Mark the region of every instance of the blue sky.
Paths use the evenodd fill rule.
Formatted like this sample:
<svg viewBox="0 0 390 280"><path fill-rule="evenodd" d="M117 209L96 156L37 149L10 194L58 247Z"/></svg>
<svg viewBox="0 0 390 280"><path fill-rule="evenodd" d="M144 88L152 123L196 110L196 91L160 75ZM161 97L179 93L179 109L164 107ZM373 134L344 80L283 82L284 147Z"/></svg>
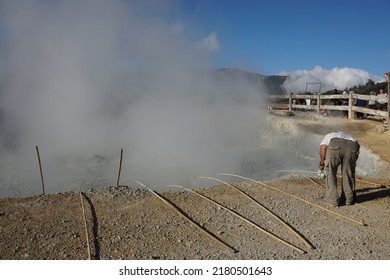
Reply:
<svg viewBox="0 0 390 280"><path fill-rule="evenodd" d="M222 67L240 67L267 74L278 74L283 71L308 70L312 69L316 66L320 66L325 69L342 68L346 67L361 69L373 75L383 77L384 72L390 71L390 38L388 28L390 9L390 1L384 0L361 1L331 0L327 1L287 0L272 1L248 0L242 1L224 0L192 0L180 2L181 7L176 15L184 25L188 24L197 25L202 33L214 33L219 48L215 50L213 55L218 65Z"/></svg>

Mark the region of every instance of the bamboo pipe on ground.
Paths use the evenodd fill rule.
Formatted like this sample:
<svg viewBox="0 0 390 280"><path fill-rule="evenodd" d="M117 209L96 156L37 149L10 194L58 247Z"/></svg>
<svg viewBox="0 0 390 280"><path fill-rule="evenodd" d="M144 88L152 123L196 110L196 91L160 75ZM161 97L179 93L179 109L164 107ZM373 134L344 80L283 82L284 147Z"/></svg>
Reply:
<svg viewBox="0 0 390 280"><path fill-rule="evenodd" d="M88 259L91 260L91 252L89 238L87 223L86 218L85 210L83 200L81 188L79 188L79 191L81 204L83 216L84 224L86 239L87 243Z"/></svg>
<svg viewBox="0 0 390 280"><path fill-rule="evenodd" d="M289 247L302 254L303 254L307 253L305 251L293 245L273 234L264 229L253 222L234 211L215 201L199 193L189 189L180 186L174 185L169 185L172 186L182 188L201 197L214 204L231 213L237 217L241 219L247 223L253 226L257 229L274 239Z"/></svg>
<svg viewBox="0 0 390 280"><path fill-rule="evenodd" d="M221 240L213 234L209 232L205 229L200 226L181 211L173 204L167 200L162 196L156 192L147 187L139 181L134 181L147 189L158 198L171 208L194 227L200 230L208 237L217 243L225 249L232 253L234 253L238 252L238 251L223 241Z"/></svg>
<svg viewBox="0 0 390 280"><path fill-rule="evenodd" d="M324 186L321 184L317 182L317 181L310 177L305 177L314 183L318 186L322 188L326 188L326 186ZM355 179L355 181L358 181L371 184L374 185L382 186L386 187L388 187L380 184L379 184L358 179ZM378 212L376 211L375 210L365 206L356 203L356 205L362 208L373 211ZM339 176L337 177L341 177L343 176Z"/></svg>
<svg viewBox="0 0 390 280"><path fill-rule="evenodd" d="M384 186L388 188L389 186L388 184L384 184L376 183L360 179L355 179L355 181L359 181L360 182L369 184L379 186ZM307 173L318 173L313 171L297 170L276 170L279 172L290 172ZM337 175L339 178L343 176L340 175Z"/></svg>
<svg viewBox="0 0 390 280"><path fill-rule="evenodd" d="M259 181L242 176L233 174L225 173L221 173L218 175L224 175L231 176L251 181L253 182L269 188L284 194L299 200L303 202L311 205L322 210L347 220L360 225L366 226L365 222L358 221L346 216L330 210L321 206L304 199L279 189L263 183Z"/></svg>
<svg viewBox="0 0 390 280"><path fill-rule="evenodd" d="M360 179L355 179L355 180L360 182L369 184L377 186L383 186L387 188L389 188L389 185L387 184L381 184L367 181Z"/></svg>
<svg viewBox="0 0 390 280"><path fill-rule="evenodd" d="M307 177L307 178L318 186L324 188L326 187L322 185L313 179L314 178Z"/></svg>
<svg viewBox="0 0 390 280"><path fill-rule="evenodd" d="M278 172L290 172L305 173L318 173L313 171L297 170L275 170Z"/></svg>
<svg viewBox="0 0 390 280"><path fill-rule="evenodd" d="M272 216L280 223L284 226L303 242L308 248L313 249L314 247L304 238L288 224L284 221L278 216L263 205L252 197L250 196L240 189L222 180L216 178L210 177L198 177L200 178L209 179L217 181L222 183L236 190L243 195L248 198L255 203L261 208L264 210Z"/></svg>

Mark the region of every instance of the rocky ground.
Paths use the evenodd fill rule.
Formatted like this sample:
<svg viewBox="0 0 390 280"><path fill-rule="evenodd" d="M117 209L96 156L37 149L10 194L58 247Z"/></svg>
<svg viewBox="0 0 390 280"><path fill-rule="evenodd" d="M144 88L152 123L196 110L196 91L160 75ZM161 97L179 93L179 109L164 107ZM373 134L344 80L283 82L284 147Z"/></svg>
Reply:
<svg viewBox="0 0 390 280"><path fill-rule="evenodd" d="M284 176L260 183L225 175L215 176L224 181L231 182L231 186L212 180L214 187L196 189L196 193L184 189L171 190L159 193L166 202L150 191L137 185L126 187L109 187L84 191L81 196L85 210L86 226L83 217L83 211L79 192L71 192L0 200L0 259L7 259L159 259L239 259L243 260L256 259L299 259L358 259L377 260L390 259L390 182L387 174L378 179L358 177L357 185L358 203L352 206L331 207L323 203L324 181L317 178L294 174ZM381 123L374 120L354 120L301 119L296 117L297 123L314 133L322 133L331 127L339 126L355 135L363 145L370 148L388 162L390 132L378 132L377 127ZM197 192L217 202L219 206L201 196ZM249 198L233 187L237 187L251 198ZM179 212L173 209L172 204Z"/></svg>

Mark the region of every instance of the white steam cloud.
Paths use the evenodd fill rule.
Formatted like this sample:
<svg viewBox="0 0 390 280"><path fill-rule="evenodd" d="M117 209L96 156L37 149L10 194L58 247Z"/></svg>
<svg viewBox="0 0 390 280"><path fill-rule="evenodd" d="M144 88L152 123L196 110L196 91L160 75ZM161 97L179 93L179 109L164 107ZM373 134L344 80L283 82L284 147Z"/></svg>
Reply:
<svg viewBox="0 0 390 280"><path fill-rule="evenodd" d="M292 92L296 93L305 92L307 83L321 83L321 92L331 90L335 88L341 90L347 87L348 88L359 85L364 85L368 82L369 78L375 82L382 82L384 78L369 74L368 72L360 69L350 68L347 67L341 68L336 67L330 70L324 69L317 65L313 70L299 70L291 72L284 72L279 75L287 75L288 77L284 85L287 92ZM319 88L319 85L309 85L308 90L312 92L318 92Z"/></svg>
<svg viewBox="0 0 390 280"><path fill-rule="evenodd" d="M160 5L151 12L139 1L104 0L0 1L0 30L4 45L0 47L0 130L0 193L23 184L23 190L13 190L22 194L36 193L40 185L35 154L35 145L39 145L48 192L68 190L79 186L90 187L103 184L115 185L119 150L123 147L125 152L121 183L131 185L137 179L151 186L185 182L193 177L239 170L243 154L257 147L261 132L260 91L244 82L218 79L209 72L211 66L206 51L199 48L196 42L189 42L183 35L183 24L172 23L163 15L166 10ZM216 36L213 32L206 41L209 50L216 50L219 46Z"/></svg>
<svg viewBox="0 0 390 280"><path fill-rule="evenodd" d="M216 32L212 32L211 34L202 40L201 46L205 48L206 50L210 52L214 52L218 50L219 50L220 47L219 44Z"/></svg>

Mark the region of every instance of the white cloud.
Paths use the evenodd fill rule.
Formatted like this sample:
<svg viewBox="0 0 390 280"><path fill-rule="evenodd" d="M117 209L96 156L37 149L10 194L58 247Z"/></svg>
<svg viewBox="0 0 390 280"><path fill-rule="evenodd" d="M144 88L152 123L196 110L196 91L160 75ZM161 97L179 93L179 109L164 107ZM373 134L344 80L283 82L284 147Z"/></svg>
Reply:
<svg viewBox="0 0 390 280"><path fill-rule="evenodd" d="M336 67L330 70L325 69L320 66L316 66L311 70L298 70L291 72L283 72L279 74L289 76L284 85L287 92L294 92L296 93L305 91L307 83L321 83L321 92L327 91L336 88L340 90L349 87L366 84L369 79L373 80L375 82L380 82L384 81L384 78L373 75L364 70L360 69L346 67L342 68ZM320 85L309 85L308 91L318 91Z"/></svg>
<svg viewBox="0 0 390 280"><path fill-rule="evenodd" d="M217 51L219 48L220 47L216 33L217 32L212 32L212 33L201 41L201 46L207 50L207 51L212 52Z"/></svg>

